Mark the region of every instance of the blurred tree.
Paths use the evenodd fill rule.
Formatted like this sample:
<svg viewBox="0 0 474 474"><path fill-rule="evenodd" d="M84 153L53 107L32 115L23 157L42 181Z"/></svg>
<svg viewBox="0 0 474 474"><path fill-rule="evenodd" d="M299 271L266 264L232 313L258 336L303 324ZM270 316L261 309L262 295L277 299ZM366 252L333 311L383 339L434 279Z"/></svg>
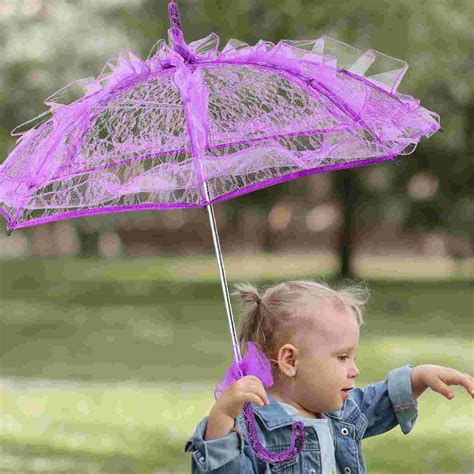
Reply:
<svg viewBox="0 0 474 474"><path fill-rule="evenodd" d="M355 214L353 210L356 202L356 198L357 194L356 189L357 177L354 169L347 169L337 172L334 178L336 183L336 193L338 193L342 209L342 221L339 241L338 244L338 251L340 259L339 272L340 278L354 278L355 276L352 266L352 253L354 245L354 224Z"/></svg>

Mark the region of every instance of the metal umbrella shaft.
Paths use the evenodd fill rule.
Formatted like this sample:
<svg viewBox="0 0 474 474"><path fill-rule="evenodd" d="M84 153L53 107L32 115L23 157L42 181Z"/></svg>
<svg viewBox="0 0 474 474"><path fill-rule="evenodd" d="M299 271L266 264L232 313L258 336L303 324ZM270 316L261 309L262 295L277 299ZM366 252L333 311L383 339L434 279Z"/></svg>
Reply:
<svg viewBox="0 0 474 474"><path fill-rule="evenodd" d="M240 362L242 358L239 343L237 337L228 288L224 265L220 245L217 228L212 203L205 207L208 214L213 238L214 246L219 267L220 276L222 289L224 297L229 326L233 343L234 355L234 359L236 362ZM204 187L207 201L210 201L206 182L204 182Z"/></svg>

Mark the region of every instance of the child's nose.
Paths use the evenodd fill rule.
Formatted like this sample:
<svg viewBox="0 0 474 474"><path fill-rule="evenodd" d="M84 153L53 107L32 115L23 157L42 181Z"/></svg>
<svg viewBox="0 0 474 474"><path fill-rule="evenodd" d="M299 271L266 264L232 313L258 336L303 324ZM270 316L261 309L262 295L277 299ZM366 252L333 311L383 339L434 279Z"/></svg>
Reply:
<svg viewBox="0 0 474 474"><path fill-rule="evenodd" d="M355 364L354 362L353 369L354 377L356 377L360 374L360 370L358 368Z"/></svg>

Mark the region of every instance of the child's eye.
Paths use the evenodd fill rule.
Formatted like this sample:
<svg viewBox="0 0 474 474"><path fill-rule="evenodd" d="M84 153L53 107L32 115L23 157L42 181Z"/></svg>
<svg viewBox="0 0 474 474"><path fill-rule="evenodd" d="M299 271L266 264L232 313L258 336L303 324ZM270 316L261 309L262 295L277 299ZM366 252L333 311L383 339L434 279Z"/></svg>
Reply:
<svg viewBox="0 0 474 474"><path fill-rule="evenodd" d="M343 360L345 360L349 358L349 356L338 356L338 359ZM357 361L357 358L354 358L354 361Z"/></svg>

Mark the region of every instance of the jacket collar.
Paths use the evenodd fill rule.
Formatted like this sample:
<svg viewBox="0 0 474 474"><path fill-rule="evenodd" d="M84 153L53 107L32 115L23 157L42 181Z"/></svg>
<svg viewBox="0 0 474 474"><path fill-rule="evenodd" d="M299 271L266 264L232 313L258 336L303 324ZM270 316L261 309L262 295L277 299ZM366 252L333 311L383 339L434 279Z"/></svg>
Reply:
<svg viewBox="0 0 474 474"><path fill-rule="evenodd" d="M270 405L266 405L262 406L252 403L252 407L255 414L262 422L269 431L286 425L291 425L294 421L291 415L288 414L282 406L278 403L277 399L270 394L266 393L270 401ZM347 399L340 410L332 412L324 412L323 414L328 417L338 419L342 419L343 415L348 399ZM295 408L295 413L297 412Z"/></svg>

